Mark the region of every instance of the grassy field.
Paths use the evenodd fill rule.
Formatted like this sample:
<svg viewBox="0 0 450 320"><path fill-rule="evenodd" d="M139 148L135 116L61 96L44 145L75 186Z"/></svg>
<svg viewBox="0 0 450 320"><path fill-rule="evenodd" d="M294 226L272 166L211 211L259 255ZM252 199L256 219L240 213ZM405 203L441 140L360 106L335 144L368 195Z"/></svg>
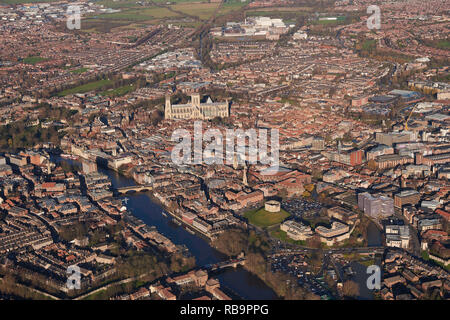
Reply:
<svg viewBox="0 0 450 320"><path fill-rule="evenodd" d="M113 81L104 79L98 81L92 82L73 88L62 91L57 95L60 96L65 96L70 94L83 93L99 89L107 85L113 83L111 82Z"/></svg>
<svg viewBox="0 0 450 320"><path fill-rule="evenodd" d="M71 73L76 74L80 74L85 72L89 70L90 69L86 68L82 67L82 68L75 69L70 71Z"/></svg>
<svg viewBox="0 0 450 320"><path fill-rule="evenodd" d="M176 17L180 15L171 11L166 8L151 7L149 8L144 8L140 9L136 8L129 9L125 9L121 12L104 14L96 16L98 19L107 20L111 19L114 20L140 21L146 21L156 19Z"/></svg>
<svg viewBox="0 0 450 320"><path fill-rule="evenodd" d="M242 2L239 0L229 0L223 4L222 7L221 11L225 9L226 10L236 10L247 5L250 1L248 0L244 2Z"/></svg>
<svg viewBox="0 0 450 320"><path fill-rule="evenodd" d="M117 1L109 0L102 0L97 2L99 4L103 5L108 8L118 9L121 8L142 8L144 7L138 4L138 0L121 0ZM170 0L170 2L177 3L192 3L203 2L207 3L209 1L203 0L205 1L195 0ZM166 0L153 0L153 3L165 5L168 1Z"/></svg>
<svg viewBox="0 0 450 320"><path fill-rule="evenodd" d="M366 41L365 39L361 46L363 50L372 50L376 48L376 40L371 40L367 39Z"/></svg>
<svg viewBox="0 0 450 320"><path fill-rule="evenodd" d="M280 212L274 213L267 211L263 208L255 210L251 210L243 215L248 219L251 224L261 227L267 227L278 224L285 220L290 214L281 208Z"/></svg>
<svg viewBox="0 0 450 320"><path fill-rule="evenodd" d="M224 5L222 6L229 7L227 6L237 7L241 7L246 5L251 2L248 0L247 0L243 2L240 0L228 0L222 4Z"/></svg>
<svg viewBox="0 0 450 320"><path fill-rule="evenodd" d="M111 1L104 1L99 2L107 7L116 9L121 8L121 12L94 15L89 16L82 20L82 31L87 32L100 32L104 33L109 32L114 28L120 28L127 27L131 29L138 28L139 24L143 25L164 23L164 20L169 19L174 19L183 18L178 13L170 11L169 9L155 6L144 7L137 5L135 1L130 1L120 1L116 3ZM110 2L115 5L109 5Z"/></svg>
<svg viewBox="0 0 450 320"><path fill-rule="evenodd" d="M274 8L260 8L256 9L246 10L246 16L268 16L272 18L293 19L299 16L305 16L310 15L311 8L303 7L284 7Z"/></svg>
<svg viewBox="0 0 450 320"><path fill-rule="evenodd" d="M131 85L127 85L115 89L111 89L101 92L100 95L105 96L113 97L122 96L135 90L136 89L135 86Z"/></svg>
<svg viewBox="0 0 450 320"><path fill-rule="evenodd" d="M106 290L101 290L97 292L87 296L82 300L104 300L108 298L109 297L105 296L106 292Z"/></svg>
<svg viewBox="0 0 450 320"><path fill-rule="evenodd" d="M450 40L440 40L436 42L435 47L439 49L450 49Z"/></svg>
<svg viewBox="0 0 450 320"><path fill-rule="evenodd" d="M326 25L331 25L346 24L347 20L346 17L338 16L336 20L326 20L326 19L314 21L313 24Z"/></svg>
<svg viewBox="0 0 450 320"><path fill-rule="evenodd" d="M193 27L197 27L201 24L201 20L209 20L219 6L219 3L210 3L205 0L173 0L169 8L161 6L166 6L167 1L163 0L155 0L154 3L162 5L139 5L136 0L121 0L117 1L109 0L102 0L97 3L109 8L116 9L121 9L121 12L91 15L84 18L82 22L82 31L90 33L93 32L109 32L114 28L136 28L138 24L163 24L168 23L180 26ZM238 0L230 0L219 9L216 15L223 15L240 8L247 3L243 3ZM192 21L186 21L187 18Z"/></svg>
<svg viewBox="0 0 450 320"><path fill-rule="evenodd" d="M34 65L35 64L42 61L45 61L46 59L39 56L32 56L28 57L24 59L23 58L23 63L30 64Z"/></svg>
<svg viewBox="0 0 450 320"><path fill-rule="evenodd" d="M290 243L298 245L302 245L302 246L306 245L306 241L297 241L292 239L287 236L287 233L279 229L278 230L274 230L270 232L271 236L280 240L284 242Z"/></svg>
<svg viewBox="0 0 450 320"><path fill-rule="evenodd" d="M82 20L81 25L82 26L81 31L86 33L97 32L103 33L107 33L111 31L111 29L116 28L125 27L134 23L134 22L122 20L106 20L95 18L88 18Z"/></svg>
<svg viewBox="0 0 450 320"><path fill-rule="evenodd" d="M97 2L100 5L104 5L104 7L109 8L115 9L128 8L132 8L137 6L136 0L122 0L118 1L108 0L102 0Z"/></svg>
<svg viewBox="0 0 450 320"><path fill-rule="evenodd" d="M206 20L210 18L219 5L218 3L179 3L172 6L171 7L175 10L184 13L188 15L195 16L203 20Z"/></svg>

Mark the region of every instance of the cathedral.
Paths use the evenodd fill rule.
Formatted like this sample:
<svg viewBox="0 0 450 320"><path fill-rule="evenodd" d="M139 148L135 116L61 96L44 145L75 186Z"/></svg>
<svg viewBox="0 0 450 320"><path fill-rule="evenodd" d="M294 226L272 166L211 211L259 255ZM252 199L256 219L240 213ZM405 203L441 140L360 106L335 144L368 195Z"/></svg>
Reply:
<svg viewBox="0 0 450 320"><path fill-rule="evenodd" d="M200 103L200 93L191 93L191 101L186 104L176 104L172 105L170 100L170 96L166 95L165 108L165 119L202 119L200 120L212 119L216 117L229 117L229 103L227 99L225 102L213 102L209 97L206 103Z"/></svg>

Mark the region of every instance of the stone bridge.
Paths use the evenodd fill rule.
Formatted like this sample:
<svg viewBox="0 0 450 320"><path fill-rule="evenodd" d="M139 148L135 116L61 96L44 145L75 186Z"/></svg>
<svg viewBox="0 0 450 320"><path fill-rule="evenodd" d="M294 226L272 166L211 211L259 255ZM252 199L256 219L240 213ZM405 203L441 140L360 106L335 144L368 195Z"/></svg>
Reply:
<svg viewBox="0 0 450 320"><path fill-rule="evenodd" d="M125 187L115 188L114 191L119 194L125 194L131 192L137 192L150 191L154 188L153 187L152 185L136 185L134 186L129 186Z"/></svg>

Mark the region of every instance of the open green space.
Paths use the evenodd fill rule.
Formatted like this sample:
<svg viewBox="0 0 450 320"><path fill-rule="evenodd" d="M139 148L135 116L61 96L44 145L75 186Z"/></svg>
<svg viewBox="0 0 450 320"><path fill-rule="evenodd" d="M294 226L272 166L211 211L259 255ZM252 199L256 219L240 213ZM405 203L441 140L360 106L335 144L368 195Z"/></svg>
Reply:
<svg viewBox="0 0 450 320"><path fill-rule="evenodd" d="M343 16L337 16L335 20L331 19L333 17L329 17L330 19L325 18L327 17L323 17L321 20L320 18L314 22L318 24L329 25L345 23L347 19Z"/></svg>
<svg viewBox="0 0 450 320"><path fill-rule="evenodd" d="M251 2L248 0L243 1L239 0L225 0L223 4L223 6L230 6L241 7L246 5Z"/></svg>
<svg viewBox="0 0 450 320"><path fill-rule="evenodd" d="M144 7L139 5L134 1L125 1L111 2L115 5L109 5L109 1L102 1L100 3L107 7L115 9L121 9L121 11L112 13L89 15L82 20L82 32L109 32L114 28L125 27L134 28L138 28L143 25L164 23L168 19L176 19L183 18L183 16L164 7L152 6Z"/></svg>
<svg viewBox="0 0 450 320"><path fill-rule="evenodd" d="M375 49L376 45L376 41L377 40L367 39L363 41L361 48L364 50L369 51Z"/></svg>
<svg viewBox="0 0 450 320"><path fill-rule="evenodd" d="M28 57L24 59L23 58L23 63L30 64L34 65L35 64L42 61L45 61L46 59L39 56L30 56Z"/></svg>
<svg viewBox="0 0 450 320"><path fill-rule="evenodd" d="M263 207L260 209L252 210L245 213L244 217L248 219L251 224L261 227L266 227L281 223L283 221L291 215L289 213L282 209L278 212L274 212L276 213L266 211Z"/></svg>
<svg viewBox="0 0 450 320"><path fill-rule="evenodd" d="M83 298L83 300L101 300L105 299L105 296L107 292L107 290L101 290L99 291L94 293Z"/></svg>
<svg viewBox="0 0 450 320"><path fill-rule="evenodd" d="M279 229L278 230L274 230L270 232L271 236L280 240L283 242L285 242L303 246L306 245L306 241L298 241L294 240L287 236L287 233Z"/></svg>
<svg viewBox="0 0 450 320"><path fill-rule="evenodd" d="M102 79L104 80L95 81L69 89L62 91L57 95L60 96L65 96L70 94L83 93L95 90L97 90L105 86L113 83L112 81L107 79Z"/></svg>
<svg viewBox="0 0 450 320"><path fill-rule="evenodd" d="M120 12L103 14L95 16L97 19L108 20L116 20L139 21L144 21L156 19L165 18L175 17L179 16L177 13L173 12L166 8L161 8L154 6L156 7L142 8L135 8L125 9Z"/></svg>
<svg viewBox="0 0 450 320"><path fill-rule="evenodd" d="M104 20L96 18L88 18L82 20L82 26L81 31L87 33L97 32L106 33L110 32L113 28L125 27L134 23L136 23L132 21L120 20Z"/></svg>
<svg viewBox="0 0 450 320"><path fill-rule="evenodd" d="M122 8L144 8L149 7L141 4L139 4L137 0L101 0L96 3L103 5L107 8L117 9ZM173 0L169 1L165 0L154 0L152 1L154 4L161 5L165 5L168 3L166 2L175 3L183 3L202 2L201 0ZM203 0L203 2L208 2L209 1Z"/></svg>
<svg viewBox="0 0 450 320"><path fill-rule="evenodd" d="M128 8L137 7L138 5L136 0L120 0L116 1L112 0L102 0L97 2L100 5L102 5L106 8L117 9L124 8Z"/></svg>
<svg viewBox="0 0 450 320"><path fill-rule="evenodd" d="M82 67L82 68L75 69L70 71L72 73L76 74L80 74L85 72L89 70L90 69L86 68Z"/></svg>
<svg viewBox="0 0 450 320"><path fill-rule="evenodd" d="M298 17L303 16L311 16L311 8L305 7L269 7L267 8L253 8L245 11L247 16L267 16L273 18L280 18L284 20L290 19L295 21Z"/></svg>
<svg viewBox="0 0 450 320"><path fill-rule="evenodd" d="M450 49L450 40L439 40L436 45L437 48L442 49Z"/></svg>
<svg viewBox="0 0 450 320"><path fill-rule="evenodd" d="M428 46L433 47L439 49L447 50L450 49L450 40L448 39L441 39L439 40L429 41L425 41L425 44Z"/></svg>
<svg viewBox="0 0 450 320"><path fill-rule="evenodd" d="M219 7L220 3L210 3L209 1L181 0L168 1L160 0L156 0L152 3L146 3L142 4L134 0L121 0L117 1L109 0L102 0L97 3L102 5L107 8L120 9L120 12L100 14L94 14L84 17L82 24L82 32L110 32L112 28L132 27L136 28L138 24L155 24L168 23L180 26L191 27L197 27L201 24L201 20L207 20L211 18L216 11L218 16L227 14L233 11L238 10L247 4L249 0L242 2L239 0L229 0Z"/></svg>
<svg viewBox="0 0 450 320"><path fill-rule="evenodd" d="M135 90L136 89L134 85L127 85L115 89L111 89L101 92L100 95L105 96L113 97L122 96Z"/></svg>
<svg viewBox="0 0 450 320"><path fill-rule="evenodd" d="M196 16L202 20L206 20L210 18L218 7L220 3L177 3L177 4L170 6L175 10L191 16Z"/></svg>

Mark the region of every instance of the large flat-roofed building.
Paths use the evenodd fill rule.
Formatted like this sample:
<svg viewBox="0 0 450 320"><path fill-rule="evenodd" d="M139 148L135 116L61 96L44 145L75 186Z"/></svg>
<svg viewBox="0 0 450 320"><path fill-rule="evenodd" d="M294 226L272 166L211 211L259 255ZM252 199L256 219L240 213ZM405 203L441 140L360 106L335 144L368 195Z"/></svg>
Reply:
<svg viewBox="0 0 450 320"><path fill-rule="evenodd" d="M350 236L350 227L346 224L337 221L333 221L330 229L323 226L316 227L315 232L319 235L321 242L325 243L329 246L341 241L348 239Z"/></svg>
<svg viewBox="0 0 450 320"><path fill-rule="evenodd" d="M321 137L314 137L312 141L312 150L324 150L325 148L325 142L323 138Z"/></svg>
<svg viewBox="0 0 450 320"><path fill-rule="evenodd" d="M409 227L405 225L399 226L401 225L386 225L385 229L386 239L386 245L391 247L395 247L407 249L409 245L410 237Z"/></svg>
<svg viewBox="0 0 450 320"><path fill-rule="evenodd" d="M434 165L435 164L441 164L450 163L450 153L446 152L448 153L435 154L426 156L424 156L421 154L417 154L416 159L417 164L424 164L430 166Z"/></svg>
<svg viewBox="0 0 450 320"><path fill-rule="evenodd" d="M327 228L323 226L320 226L316 227L315 232L321 236L324 237L329 238L337 236L349 231L349 226L340 222L336 221L333 221L332 224L331 228Z"/></svg>
<svg viewBox="0 0 450 320"><path fill-rule="evenodd" d="M331 161L333 161L345 164L350 166L354 166L362 164L364 160L364 151L362 150L352 149L350 150L346 150L334 152L322 152L322 153L325 157Z"/></svg>
<svg viewBox="0 0 450 320"><path fill-rule="evenodd" d="M383 169L395 167L398 165L403 165L409 163L414 163L414 159L413 158L406 155L388 154L384 155L376 156L375 161L378 168Z"/></svg>
<svg viewBox="0 0 450 320"><path fill-rule="evenodd" d="M201 103L200 94L198 93L192 93L190 102L186 104L171 104L170 96L166 95L165 110L165 119L212 119L216 117L229 117L229 103L227 99L225 102L213 102L209 97L206 103Z"/></svg>
<svg viewBox="0 0 450 320"><path fill-rule="evenodd" d="M364 211L364 213L372 217L377 218L388 217L394 213L394 199L384 196L378 196L372 195L367 192L358 194L358 206L360 210Z"/></svg>
<svg viewBox="0 0 450 320"><path fill-rule="evenodd" d="M281 230L287 233L288 237L289 237L294 240L299 241L303 241L313 236L313 233L310 227L298 222L296 222L292 220L288 220L280 225L280 230Z"/></svg>
<svg viewBox="0 0 450 320"><path fill-rule="evenodd" d="M110 158L112 159L108 159L108 165L109 167L114 169L118 169L123 165L124 165L132 163L133 159L133 156L130 154L125 153L120 155Z"/></svg>
<svg viewBox="0 0 450 320"><path fill-rule="evenodd" d="M406 190L394 195L394 202L395 206L400 208L404 205L409 204L415 205L416 204L420 201L420 193L414 190Z"/></svg>
<svg viewBox="0 0 450 320"><path fill-rule="evenodd" d="M423 232L429 230L438 230L442 228L442 224L441 220L438 215L437 217L439 218L427 218L417 221L417 229L421 232Z"/></svg>
<svg viewBox="0 0 450 320"><path fill-rule="evenodd" d="M201 219L197 217L193 219L193 226L200 230L201 231L208 234L212 227L209 223L204 220Z"/></svg>
<svg viewBox="0 0 450 320"><path fill-rule="evenodd" d="M327 211L328 216L351 224L357 219L358 215L358 214L350 210L348 210L342 207L336 206L335 207L329 208Z"/></svg>
<svg viewBox="0 0 450 320"><path fill-rule="evenodd" d="M415 135L413 132L405 131L401 132L395 132L387 133L377 132L375 138L376 142L389 146L392 146L397 143L407 142L414 141L416 140Z"/></svg>
<svg viewBox="0 0 450 320"><path fill-rule="evenodd" d="M391 147L382 144L380 145L379 145L366 152L366 158L368 161L372 159L374 159L378 156L392 154L394 154L394 149Z"/></svg>
<svg viewBox="0 0 450 320"><path fill-rule="evenodd" d="M27 165L27 157L19 155L11 154L13 155L9 155L9 163L13 165L20 166L18 167Z"/></svg>

